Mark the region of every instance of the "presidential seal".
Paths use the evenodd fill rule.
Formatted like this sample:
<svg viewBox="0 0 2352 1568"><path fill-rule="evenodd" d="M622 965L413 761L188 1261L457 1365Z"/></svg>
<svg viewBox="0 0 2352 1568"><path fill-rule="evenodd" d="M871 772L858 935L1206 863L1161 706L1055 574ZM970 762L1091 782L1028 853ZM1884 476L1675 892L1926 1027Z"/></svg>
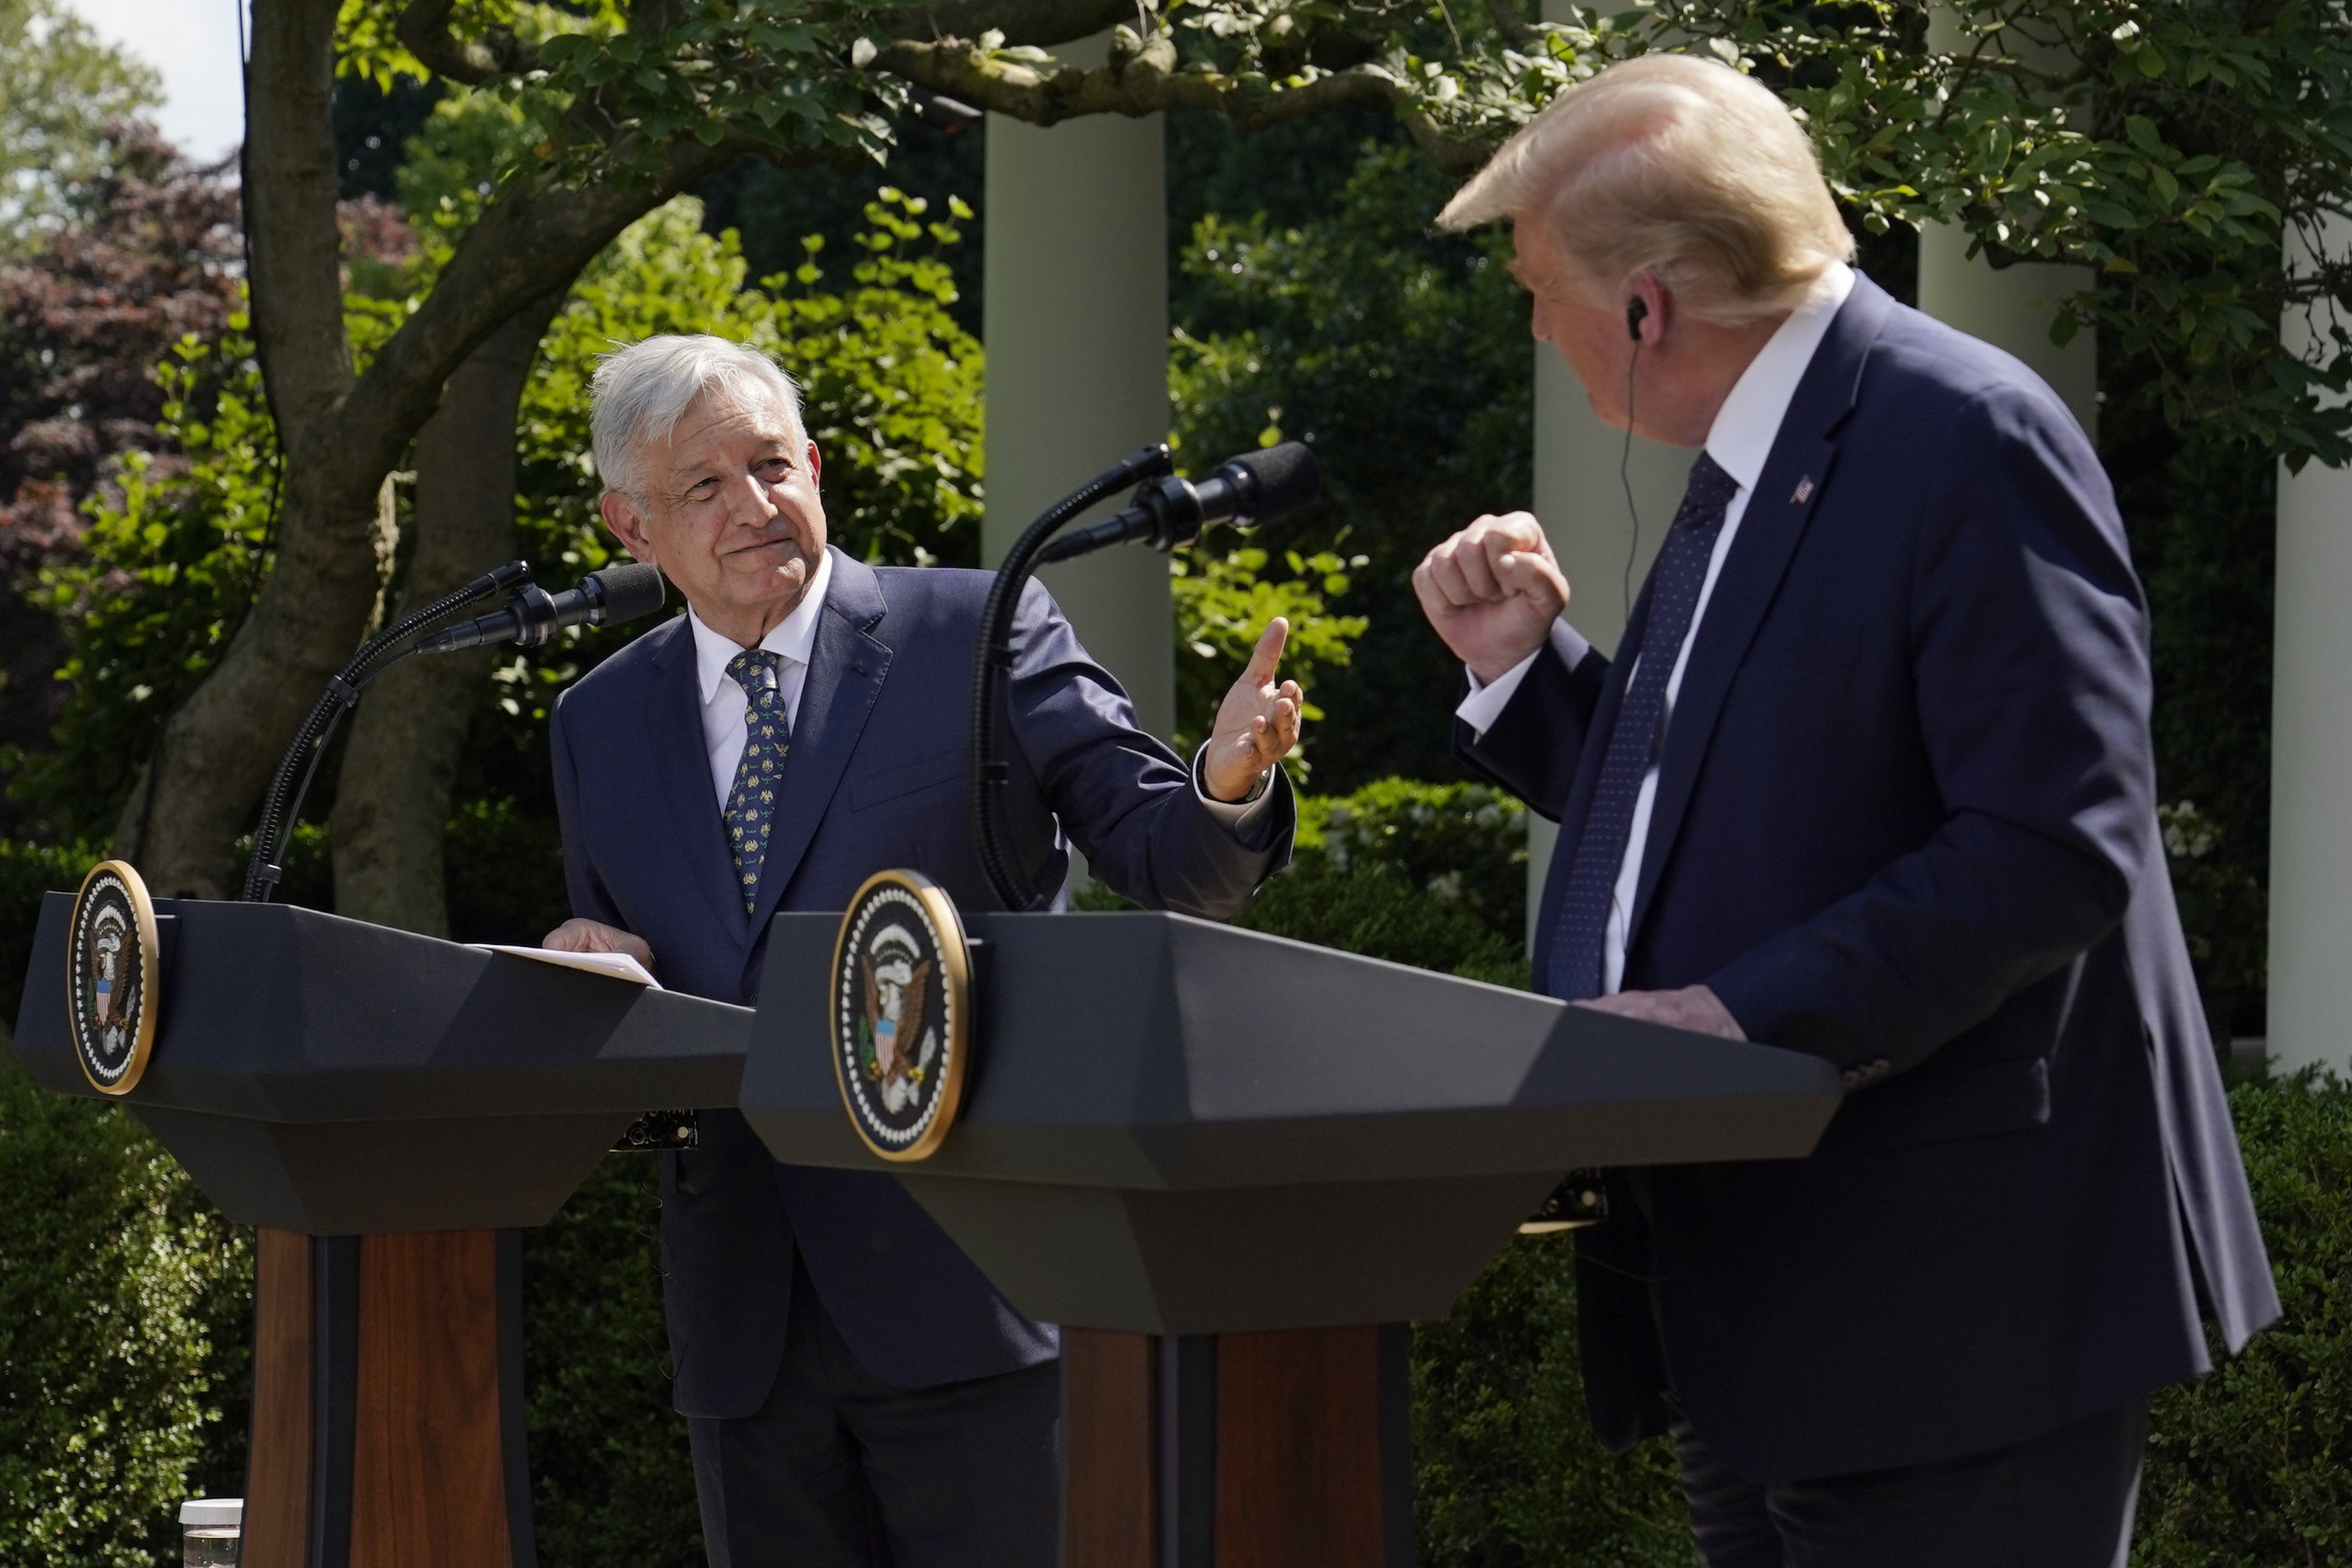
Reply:
<svg viewBox="0 0 2352 1568"><path fill-rule="evenodd" d="M834 956L828 1024L836 1077L852 1125L869 1150L887 1161L923 1160L937 1149L956 1119L969 1062L971 1005L968 955L960 919L946 892L917 872L893 870L877 873L860 886L844 919Z"/></svg>
<svg viewBox="0 0 2352 1568"><path fill-rule="evenodd" d="M103 1094L125 1094L136 1085L147 1063L159 1009L160 950L156 921L144 881L128 862L110 859L91 868L77 895L70 920L67 974L68 1016L79 1060L90 1083Z"/></svg>

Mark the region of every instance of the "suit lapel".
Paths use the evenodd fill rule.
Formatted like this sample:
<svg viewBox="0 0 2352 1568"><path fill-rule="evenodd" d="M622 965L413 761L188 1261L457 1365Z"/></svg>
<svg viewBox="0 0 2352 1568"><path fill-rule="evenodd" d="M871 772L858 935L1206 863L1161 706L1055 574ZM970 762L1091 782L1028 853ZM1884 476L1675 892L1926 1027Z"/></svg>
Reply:
<svg viewBox="0 0 2352 1568"><path fill-rule="evenodd" d="M880 691L893 651L871 632L887 610L875 571L836 551L810 665L798 705L751 928L759 931L775 911L837 787Z"/></svg>
<svg viewBox="0 0 2352 1568"><path fill-rule="evenodd" d="M667 638L654 660L657 675L650 692L646 731L654 744L654 764L669 805L666 816L680 843L681 864L712 906L723 926L742 940L748 933L747 919L733 877L731 854L724 836L721 809L713 790L708 744L702 730L700 696L694 640L683 615L652 635Z"/></svg>
<svg viewBox="0 0 2352 1568"><path fill-rule="evenodd" d="M1868 353L1889 313L1890 297L1858 275L1852 293L1830 326L1790 403L1696 632L1669 724L1627 939L1630 954L1685 811L1729 688L1769 609L1811 517L1828 484L1836 451L1835 429L1852 409Z"/></svg>

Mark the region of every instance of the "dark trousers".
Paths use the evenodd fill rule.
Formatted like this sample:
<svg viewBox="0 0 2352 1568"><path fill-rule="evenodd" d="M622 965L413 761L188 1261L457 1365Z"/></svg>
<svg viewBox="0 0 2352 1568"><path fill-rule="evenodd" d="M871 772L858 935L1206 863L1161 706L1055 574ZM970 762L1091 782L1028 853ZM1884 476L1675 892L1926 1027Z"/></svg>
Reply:
<svg viewBox="0 0 2352 1568"><path fill-rule="evenodd" d="M749 1418L688 1422L698 1501L711 1568L1034 1568L1057 1559L1060 1497L1058 1363L939 1387L906 1391L883 1383L864 1369L845 1344L803 1268L795 1264L786 1352L764 1407Z"/></svg>
<svg viewBox="0 0 2352 1568"><path fill-rule="evenodd" d="M1672 1429L1695 1542L1706 1568L2121 1568L2126 1560L2146 1433L2147 1400L2144 1397L2064 1427L1984 1454L1898 1469L1769 1486L1748 1482L1727 1471L1686 1423Z"/></svg>

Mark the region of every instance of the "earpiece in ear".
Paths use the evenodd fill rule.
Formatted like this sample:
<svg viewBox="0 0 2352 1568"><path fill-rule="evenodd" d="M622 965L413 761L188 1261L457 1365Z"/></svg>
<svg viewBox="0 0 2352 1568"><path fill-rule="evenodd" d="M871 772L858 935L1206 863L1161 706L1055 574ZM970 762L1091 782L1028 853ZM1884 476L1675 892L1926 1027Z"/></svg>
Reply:
<svg viewBox="0 0 2352 1568"><path fill-rule="evenodd" d="M1642 298L1636 296L1628 300L1625 310L1625 322L1629 338L1637 342L1641 340L1641 326L1649 314L1649 307Z"/></svg>

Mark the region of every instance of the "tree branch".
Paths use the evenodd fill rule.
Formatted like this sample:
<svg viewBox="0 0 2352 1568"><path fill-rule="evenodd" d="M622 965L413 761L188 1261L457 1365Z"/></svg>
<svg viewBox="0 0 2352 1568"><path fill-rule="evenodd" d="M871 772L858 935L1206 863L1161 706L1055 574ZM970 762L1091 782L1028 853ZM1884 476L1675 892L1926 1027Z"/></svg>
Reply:
<svg viewBox="0 0 2352 1568"><path fill-rule="evenodd" d="M650 184L594 183L578 188L540 187L520 181L499 195L464 236L428 295L382 348L346 401L337 432L340 442L388 468L436 405L443 384L480 344L513 316L549 293L566 293L583 268L630 223L753 148L738 139L725 139L709 147L688 137L667 148L659 172Z"/></svg>
<svg viewBox="0 0 2352 1568"><path fill-rule="evenodd" d="M1045 69L997 58L955 37L927 44L905 39L880 51L875 65L940 93L1043 127L1085 115L1116 112L1134 118L1171 110L1216 112L1244 132L1345 107L1392 112L1435 166L1452 175L1474 173L1491 150L1485 142L1450 135L1425 111L1419 94L1378 65L1362 65L1286 88L1205 70L1175 71L1174 44L1163 36L1123 50L1115 43L1109 64L1088 71L1065 66Z"/></svg>
<svg viewBox="0 0 2352 1568"><path fill-rule="evenodd" d="M522 74L538 67L537 49L503 28L487 29L478 39L460 39L448 26L456 0L413 0L401 12L395 30L401 43L435 74L473 87L498 78Z"/></svg>
<svg viewBox="0 0 2352 1568"><path fill-rule="evenodd" d="M1135 0L922 0L887 13L882 23L889 37L918 41L975 37L991 28L1001 32L1010 43L1049 47L1095 35L1122 22L1133 22L1137 14Z"/></svg>
<svg viewBox="0 0 2352 1568"><path fill-rule="evenodd" d="M299 460L305 460L331 410L350 387L353 370L343 327L337 215L338 174L331 111L338 0L263 0L254 7L251 58L247 66L251 120L245 153L244 187L254 329L282 446Z"/></svg>
<svg viewBox="0 0 2352 1568"><path fill-rule="evenodd" d="M1513 47L1524 53L1530 52L1540 46L1540 35L1518 13L1513 0L1486 0L1486 10L1498 31Z"/></svg>

